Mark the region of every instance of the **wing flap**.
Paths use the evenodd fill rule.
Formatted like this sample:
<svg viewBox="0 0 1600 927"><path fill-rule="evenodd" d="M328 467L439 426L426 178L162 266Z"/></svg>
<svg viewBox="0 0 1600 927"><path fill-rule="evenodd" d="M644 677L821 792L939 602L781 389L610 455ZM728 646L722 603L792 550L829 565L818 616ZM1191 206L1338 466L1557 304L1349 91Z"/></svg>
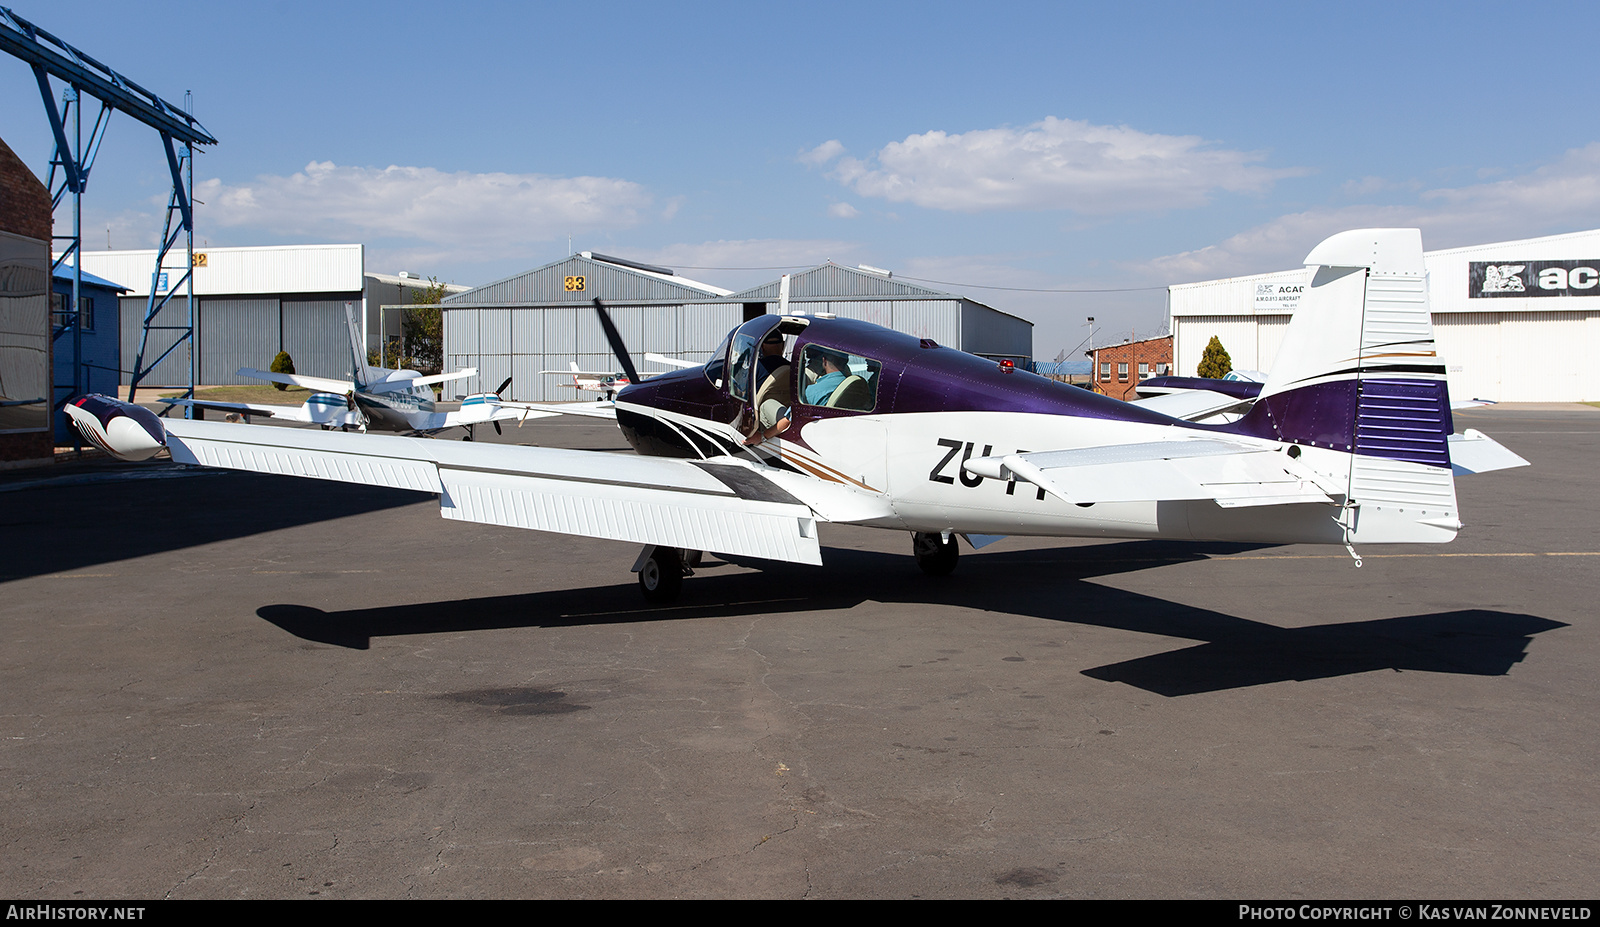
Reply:
<svg viewBox="0 0 1600 927"><path fill-rule="evenodd" d="M806 506L746 500L734 495L696 494L637 486L616 486L599 493L589 484L539 477L443 468L439 471L446 490L441 500L441 515L446 518L561 533L820 565L821 561L812 512Z"/></svg>

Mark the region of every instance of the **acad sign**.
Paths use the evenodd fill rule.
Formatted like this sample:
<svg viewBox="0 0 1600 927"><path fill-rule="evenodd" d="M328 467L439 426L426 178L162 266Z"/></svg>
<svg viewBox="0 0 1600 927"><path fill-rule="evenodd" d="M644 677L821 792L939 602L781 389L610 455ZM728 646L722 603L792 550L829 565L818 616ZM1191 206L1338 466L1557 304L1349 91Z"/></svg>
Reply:
<svg viewBox="0 0 1600 927"><path fill-rule="evenodd" d="M1470 262L1468 298L1575 296L1600 296L1600 260L1580 260L1505 262Z"/></svg>
<svg viewBox="0 0 1600 927"><path fill-rule="evenodd" d="M1257 283L1255 288L1254 309L1255 313L1292 313L1297 307L1304 288L1304 284Z"/></svg>

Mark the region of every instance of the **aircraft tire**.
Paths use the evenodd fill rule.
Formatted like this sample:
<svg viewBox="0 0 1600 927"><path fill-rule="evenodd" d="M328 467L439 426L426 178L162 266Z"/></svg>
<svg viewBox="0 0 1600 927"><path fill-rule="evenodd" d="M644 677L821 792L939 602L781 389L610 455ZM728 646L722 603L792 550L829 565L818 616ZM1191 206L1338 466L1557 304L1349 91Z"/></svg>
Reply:
<svg viewBox="0 0 1600 927"><path fill-rule="evenodd" d="M675 600L681 590L683 578L683 565L677 549L657 546L645 560L638 573L638 579L641 591L646 601L655 604L663 604Z"/></svg>
<svg viewBox="0 0 1600 927"><path fill-rule="evenodd" d="M918 566L926 574L936 576L950 575L956 567L960 553L957 539L953 534L946 543L940 533L926 532L915 532L913 536L913 552Z"/></svg>

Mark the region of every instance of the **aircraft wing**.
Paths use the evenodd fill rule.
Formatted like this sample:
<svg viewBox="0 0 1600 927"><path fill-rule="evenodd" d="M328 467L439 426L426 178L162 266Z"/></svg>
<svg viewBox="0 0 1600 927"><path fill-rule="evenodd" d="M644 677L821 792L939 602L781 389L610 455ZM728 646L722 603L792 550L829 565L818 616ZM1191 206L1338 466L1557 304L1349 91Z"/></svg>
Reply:
<svg viewBox="0 0 1600 927"><path fill-rule="evenodd" d="M1223 507L1336 502L1344 490L1327 484L1309 468L1284 453L1242 442L1217 438L1206 438L1061 450L969 459L964 468L977 475L1033 483L1068 503L1211 500Z"/></svg>
<svg viewBox="0 0 1600 927"><path fill-rule="evenodd" d="M351 392L355 387L353 381L304 376L295 374L281 374L249 368L242 368L237 371L237 375L298 386L318 391L343 394Z"/></svg>
<svg viewBox="0 0 1600 927"><path fill-rule="evenodd" d="M175 406L179 406L235 412L245 415L262 415L292 421L309 423L311 419L306 413L304 406L282 406L247 403L235 403L207 400L196 400L175 399L162 401Z"/></svg>
<svg viewBox="0 0 1600 927"><path fill-rule="evenodd" d="M681 368L690 368L703 366L703 364L669 357L653 352L644 354L644 358L649 361L669 366Z"/></svg>
<svg viewBox="0 0 1600 927"><path fill-rule="evenodd" d="M1209 390L1199 389L1183 389L1133 400L1130 404L1153 410L1172 417L1188 421L1200 421L1223 412L1243 410L1253 403L1254 399L1244 399Z"/></svg>
<svg viewBox="0 0 1600 927"><path fill-rule="evenodd" d="M762 475L760 468L747 463L715 463L585 451L285 429L187 420L160 420L173 461L215 467L316 478L437 493L443 518L801 563L820 564L815 511Z"/></svg>
<svg viewBox="0 0 1600 927"><path fill-rule="evenodd" d="M464 401L459 410L435 415L442 423L436 427L466 426L501 421L516 421L520 424L525 421L559 415L559 410L537 408L522 404L513 407L489 397L473 396Z"/></svg>
<svg viewBox="0 0 1600 927"><path fill-rule="evenodd" d="M542 370L537 373L541 375L555 375L567 377L576 376L592 377L601 379L622 377L624 375L616 371L587 371L572 369L574 370Z"/></svg>
<svg viewBox="0 0 1600 927"><path fill-rule="evenodd" d="M550 415L572 415L599 418L615 421L616 417L614 402L600 402L582 402L550 404L519 402L503 402L499 404L502 409L516 411L515 415L504 416L502 420L510 418L521 418L521 410L529 410L531 419Z"/></svg>

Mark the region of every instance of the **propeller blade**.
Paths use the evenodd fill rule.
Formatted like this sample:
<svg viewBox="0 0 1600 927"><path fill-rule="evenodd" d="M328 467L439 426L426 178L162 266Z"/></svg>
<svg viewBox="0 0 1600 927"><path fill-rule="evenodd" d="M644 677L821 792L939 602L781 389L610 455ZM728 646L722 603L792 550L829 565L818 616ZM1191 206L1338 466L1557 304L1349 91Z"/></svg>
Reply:
<svg viewBox="0 0 1600 927"><path fill-rule="evenodd" d="M603 329L614 354L618 360L631 384L640 382L638 374L625 345L599 298L595 298L593 301Z"/></svg>
<svg viewBox="0 0 1600 927"><path fill-rule="evenodd" d="M494 392L496 396L502 395L512 382L512 377L508 376Z"/></svg>
<svg viewBox="0 0 1600 927"><path fill-rule="evenodd" d="M503 434L502 428L500 423L498 420L494 420L491 422L498 436L499 435Z"/></svg>

